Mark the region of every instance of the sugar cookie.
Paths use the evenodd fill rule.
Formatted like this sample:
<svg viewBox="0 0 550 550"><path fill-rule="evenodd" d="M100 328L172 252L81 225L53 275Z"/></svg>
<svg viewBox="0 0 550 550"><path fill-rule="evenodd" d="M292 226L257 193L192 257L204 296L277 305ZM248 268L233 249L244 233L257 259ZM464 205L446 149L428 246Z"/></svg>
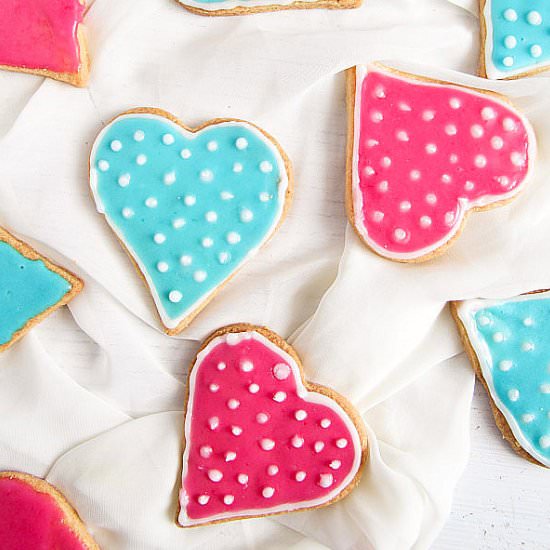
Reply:
<svg viewBox="0 0 550 550"><path fill-rule="evenodd" d="M202 15L213 16L246 15L256 13L277 11L295 9L347 9L356 8L361 5L362 0L177 0L183 7L192 12Z"/></svg>
<svg viewBox="0 0 550 550"><path fill-rule="evenodd" d="M508 202L523 189L533 168L536 147L534 133L528 121L499 95L403 73L375 64L368 67L359 66L350 70L348 84L349 126L348 139L347 207L349 220L362 240L376 253L391 260L406 262L425 261L443 252L459 234L469 212L488 209Z"/></svg>
<svg viewBox="0 0 550 550"><path fill-rule="evenodd" d="M38 549L43 550L100 550L76 512L58 490L44 480L24 473L4 471L0 473L0 538L2 550Z"/></svg>
<svg viewBox="0 0 550 550"><path fill-rule="evenodd" d="M488 391L495 420L504 437L521 456L540 465L550 467L550 342L548 338L550 327L550 291L543 290L507 299L478 299L451 303L451 309L467 352L478 377Z"/></svg>
<svg viewBox="0 0 550 550"><path fill-rule="evenodd" d="M547 70L550 66L550 4L545 0L480 0L481 47L480 66L480 72L482 76L492 79L510 79L525 76Z"/></svg>
<svg viewBox="0 0 550 550"><path fill-rule="evenodd" d="M76 86L84 86L88 80L89 70L89 60L82 22L85 8L84 0L0 0L0 69L30 73L70 83Z"/></svg>
<svg viewBox="0 0 550 550"><path fill-rule="evenodd" d="M0 352L4 351L36 324L57 309L71 300L83 288L83 282L73 274L52 262L0 227L0 310L2 314L0 318Z"/></svg>
<svg viewBox="0 0 550 550"><path fill-rule="evenodd" d="M291 200L292 186L290 162L275 140L253 124L239 120L215 119L195 129L188 128L168 113L157 109L136 109L119 115L103 129L95 141L90 160L90 182L98 211L103 214L148 285L166 332L171 335L180 333L233 275L271 236L282 222Z"/></svg>
<svg viewBox="0 0 550 550"><path fill-rule="evenodd" d="M281 338L266 328L242 324L222 328L211 335L203 344L191 368L189 378L185 422L185 443L178 523L185 527L315 508L327 505L346 496L358 483L366 457L367 441L365 429L358 414L349 402L333 390L304 380L302 365L295 351Z"/></svg>

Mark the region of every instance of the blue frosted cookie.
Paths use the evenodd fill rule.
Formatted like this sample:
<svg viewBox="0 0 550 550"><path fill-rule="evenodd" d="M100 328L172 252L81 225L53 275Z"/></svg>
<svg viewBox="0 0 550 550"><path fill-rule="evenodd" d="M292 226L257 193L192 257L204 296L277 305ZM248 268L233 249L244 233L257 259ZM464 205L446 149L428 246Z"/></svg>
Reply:
<svg viewBox="0 0 550 550"><path fill-rule="evenodd" d="M290 162L274 139L251 123L235 120L214 120L196 129L187 128L168 113L155 109L138 109L121 114L106 126L95 140L90 159L90 184L97 207L128 253L149 287L165 331L172 335L181 331L235 273L271 236L281 223L291 198Z"/></svg>
<svg viewBox="0 0 550 550"><path fill-rule="evenodd" d="M483 76L492 79L515 78L545 69L550 66L550 3L546 0L480 0L480 9L482 32L482 55L481 63Z"/></svg>
<svg viewBox="0 0 550 550"><path fill-rule="evenodd" d="M17 239L0 227L0 352L5 350L26 333L33 326L49 314L69 301L82 289L83 283L76 276L40 255L28 245Z"/></svg>
<svg viewBox="0 0 550 550"><path fill-rule="evenodd" d="M522 456L550 468L550 291L538 291L509 299L495 300L478 299L452 303L452 310L464 343L477 374L484 384L490 396L496 421L504 436Z"/></svg>

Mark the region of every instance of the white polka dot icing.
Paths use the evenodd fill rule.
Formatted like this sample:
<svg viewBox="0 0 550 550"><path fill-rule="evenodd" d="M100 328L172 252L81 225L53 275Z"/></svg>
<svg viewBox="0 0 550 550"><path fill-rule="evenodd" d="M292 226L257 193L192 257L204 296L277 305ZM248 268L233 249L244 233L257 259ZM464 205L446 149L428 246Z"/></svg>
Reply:
<svg viewBox="0 0 550 550"><path fill-rule="evenodd" d="M201 181L207 183L212 182L214 179L214 172L209 169L205 169L200 172L199 176Z"/></svg>
<svg viewBox="0 0 550 550"><path fill-rule="evenodd" d="M231 432L233 435L238 437L239 436L242 434L243 430L240 426L232 426L231 428Z"/></svg>
<svg viewBox="0 0 550 550"><path fill-rule="evenodd" d="M291 373L291 369L290 366L284 363L277 363L273 368L273 373L274 377L278 380L285 380L289 377Z"/></svg>
<svg viewBox="0 0 550 550"><path fill-rule="evenodd" d="M189 322L192 313L212 298L215 292L270 236L282 219L289 183L285 161L277 146L261 132L246 122L222 122L210 125L194 133L159 115L133 113L122 115L106 126L95 141L90 160L90 182L97 207L130 253L149 286L162 321L168 331L180 331L182 321ZM157 269L160 261L173 267L165 272ZM182 294L178 301L169 300L173 290ZM182 256L192 258L192 262L179 262ZM150 247L151 238L161 248ZM269 200L258 199L265 195Z"/></svg>
<svg viewBox="0 0 550 550"><path fill-rule="evenodd" d="M118 184L122 187L126 187L130 184L131 180L131 175L128 173L124 173L126 174L122 174L118 179Z"/></svg>
<svg viewBox="0 0 550 550"><path fill-rule="evenodd" d="M167 145L171 145L174 144L175 140L174 136L172 134L168 133L167 133L162 136L162 140L163 144Z"/></svg>
<svg viewBox="0 0 550 550"><path fill-rule="evenodd" d="M118 140L113 140L110 145L112 151L117 152L121 150L122 148L122 143Z"/></svg>
<svg viewBox="0 0 550 550"><path fill-rule="evenodd" d="M483 56L487 77L493 79L499 79L525 75L531 71L550 66L550 5L544 0L527 1L523 0L487 0L482 14L487 30L483 47Z"/></svg>
<svg viewBox="0 0 550 550"><path fill-rule="evenodd" d="M172 185L175 183L176 179L176 175L175 171L170 171L172 172L168 172L164 175L163 180L165 185Z"/></svg>
<svg viewBox="0 0 550 550"><path fill-rule="evenodd" d="M440 250L460 231L466 212L511 199L525 187L533 165L536 147L534 133L526 119L505 102L495 96L450 84L423 80L389 71L382 66L374 65L367 67L356 67L355 111L352 154L350 218L365 243L380 255L394 260L411 261L432 257L433 253ZM385 88L385 98L373 97L372 90L381 85ZM383 119L375 124L371 119L372 110L382 113ZM396 132L407 132L408 141L395 140ZM410 107L410 111L401 111L398 106L404 99ZM377 141L376 147L368 147L369 140Z"/></svg>
<svg viewBox="0 0 550 550"><path fill-rule="evenodd" d="M216 483L220 482L223 478L223 473L219 470L213 469L211 469L207 471L207 475L210 481Z"/></svg>
<svg viewBox="0 0 550 550"><path fill-rule="evenodd" d="M466 331L468 339L477 357L483 377L488 386L492 399L505 418L516 440L535 460L550 468L550 448L545 448L541 443L541 438L550 436L550 342L547 336L550 326L550 292L546 291L503 300L470 300L459 303L456 307L457 314Z"/></svg>
<svg viewBox="0 0 550 550"><path fill-rule="evenodd" d="M186 407L185 440L179 522L183 527L236 517L251 517L277 512L298 510L326 504L336 497L359 473L363 451L359 434L352 420L340 406L326 395L308 391L303 384L299 366L291 355L276 345L270 338L253 330L234 334L230 344L226 333L211 340L198 354L189 378L189 399ZM286 395L284 408L270 397L280 390ZM289 368L284 377L275 377L279 364ZM237 438L232 432L237 419L242 430ZM248 388L253 383L262 389L257 393L249 393ZM227 407L231 399L239 402L239 408ZM208 388L214 383L220 387L214 394ZM229 506L225 500L226 494L234 497ZM200 500L203 495L209 496L208 501Z"/></svg>
<svg viewBox="0 0 550 550"><path fill-rule="evenodd" d="M297 482L302 482L306 479L307 475L307 474L305 471L301 470L296 472L294 477Z"/></svg>

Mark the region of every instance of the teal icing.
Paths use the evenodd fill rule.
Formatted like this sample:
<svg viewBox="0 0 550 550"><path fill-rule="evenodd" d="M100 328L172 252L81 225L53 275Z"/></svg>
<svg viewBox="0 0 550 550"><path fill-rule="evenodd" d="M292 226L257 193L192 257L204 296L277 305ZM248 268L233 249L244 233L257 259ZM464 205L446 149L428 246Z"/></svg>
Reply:
<svg viewBox="0 0 550 550"><path fill-rule="evenodd" d="M61 300L71 287L70 283L60 275L48 269L42 260L32 260L24 256L6 242L0 240L0 345L8 343L12 338L15 332L24 327L27 322L43 312Z"/></svg>
<svg viewBox="0 0 550 550"><path fill-rule="evenodd" d="M480 349L475 339L479 339L487 353L478 354L482 368L490 371L490 377L484 377L505 409L505 416L512 416L514 422L511 426L517 438L521 443L521 438L516 435L518 430L538 456L539 461L550 463L550 299L547 294L535 295L518 300L492 302L490 307L482 308L472 313L476 334L469 337L475 349Z"/></svg>
<svg viewBox="0 0 550 550"><path fill-rule="evenodd" d="M137 260L151 287L160 312L165 314L164 324L173 327L237 269L250 253L260 246L274 228L282 212L286 175L283 161L276 147L259 131L244 123L230 122L209 126L193 135L169 120L158 115L124 115L105 128L96 142L91 159L92 185L99 210L103 210L110 224ZM179 301L172 301L169 296L180 292ZM165 237L163 242L155 242L155 235Z"/></svg>
<svg viewBox="0 0 550 550"><path fill-rule="evenodd" d="M541 62L550 60L550 2L546 0L487 0L491 6L491 22L493 31L492 58L493 63L497 69L503 72L516 72L521 69L528 69ZM535 15L530 16L530 12L537 12L541 18L541 24L532 24L538 19ZM503 61L508 58L512 64L508 66ZM508 13L507 10L514 10Z"/></svg>

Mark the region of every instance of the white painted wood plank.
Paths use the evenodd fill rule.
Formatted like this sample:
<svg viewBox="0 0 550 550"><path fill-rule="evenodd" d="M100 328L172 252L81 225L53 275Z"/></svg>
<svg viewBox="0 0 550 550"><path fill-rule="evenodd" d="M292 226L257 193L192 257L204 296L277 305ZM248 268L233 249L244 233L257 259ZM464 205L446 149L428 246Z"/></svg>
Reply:
<svg viewBox="0 0 550 550"><path fill-rule="evenodd" d="M550 549L550 471L530 463L517 455L502 437L494 422L487 397L480 383L476 383L471 419L472 435L472 444L470 461L456 491L451 516L439 538L433 546L433 550L449 550L480 549L489 550Z"/></svg>

